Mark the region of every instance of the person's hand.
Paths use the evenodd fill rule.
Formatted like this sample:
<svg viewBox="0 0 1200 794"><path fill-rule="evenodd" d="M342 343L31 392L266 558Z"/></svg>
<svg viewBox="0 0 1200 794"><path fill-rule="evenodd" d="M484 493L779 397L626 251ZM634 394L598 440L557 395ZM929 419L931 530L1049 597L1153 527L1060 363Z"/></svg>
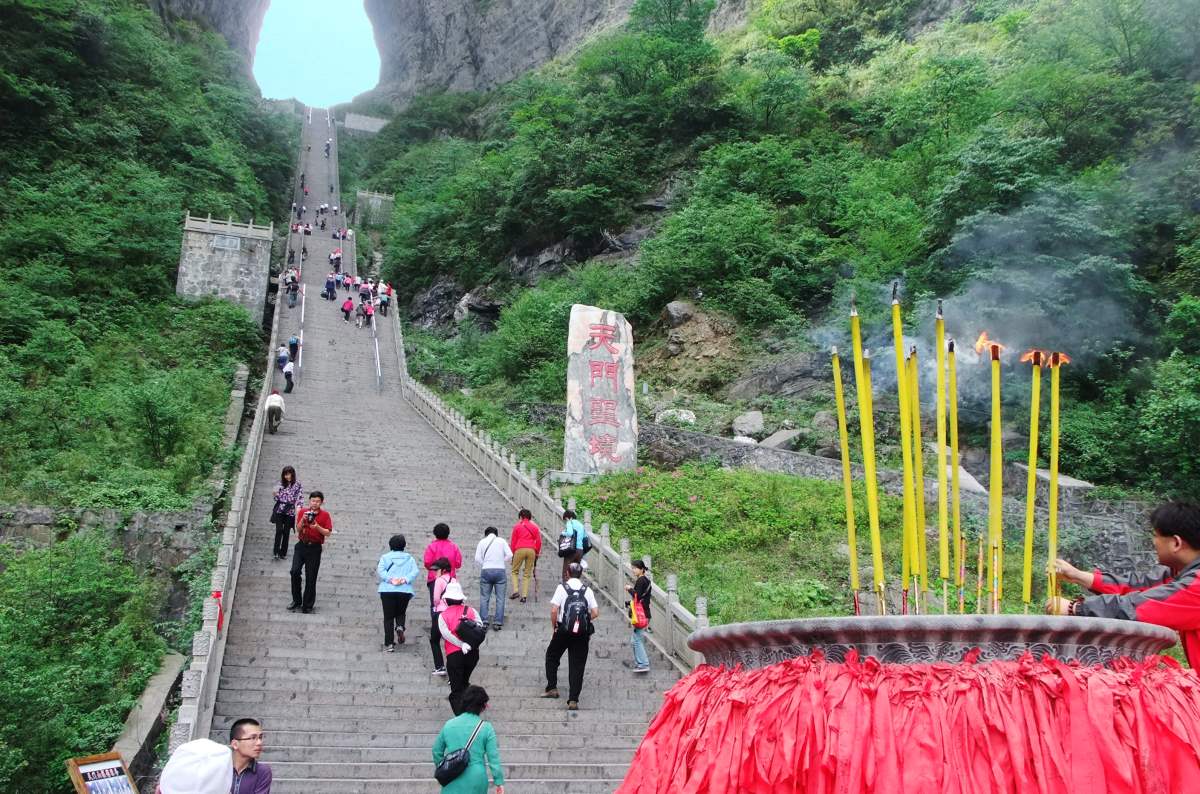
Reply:
<svg viewBox="0 0 1200 794"><path fill-rule="evenodd" d="M396 586L403 584L403 580L396 578L389 579L389 584Z"/></svg>
<svg viewBox="0 0 1200 794"><path fill-rule="evenodd" d="M495 790L495 794L504 794L504 788L502 785L498 785Z"/></svg>
<svg viewBox="0 0 1200 794"><path fill-rule="evenodd" d="M472 650L472 646L468 643L463 643L461 647L463 653L468 653Z"/></svg>
<svg viewBox="0 0 1200 794"><path fill-rule="evenodd" d="M1056 615L1068 615L1072 600L1061 597L1051 597L1046 604L1046 610L1047 614Z"/></svg>
<svg viewBox="0 0 1200 794"><path fill-rule="evenodd" d="M633 591L633 587L632 585L628 583L624 585L624 589L628 592L632 592Z"/></svg>
<svg viewBox="0 0 1200 794"><path fill-rule="evenodd" d="M1057 559L1054 565L1054 569L1057 576L1065 580L1084 587L1090 587L1093 580L1093 574L1089 572L1085 572L1077 568L1065 560L1061 559Z"/></svg>
<svg viewBox="0 0 1200 794"><path fill-rule="evenodd" d="M408 584L408 580L402 577L398 579L396 583L400 585L404 585Z"/></svg>

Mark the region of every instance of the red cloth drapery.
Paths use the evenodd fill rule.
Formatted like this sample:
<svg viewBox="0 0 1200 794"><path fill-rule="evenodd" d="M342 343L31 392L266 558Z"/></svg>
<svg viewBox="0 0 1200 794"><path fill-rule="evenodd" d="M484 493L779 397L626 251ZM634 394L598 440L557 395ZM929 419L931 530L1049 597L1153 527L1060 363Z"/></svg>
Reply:
<svg viewBox="0 0 1200 794"><path fill-rule="evenodd" d="M756 669L702 666L672 688L644 738L618 794L863 794L920 791L950 794L1063 794L1174 794L1200 785L1200 678L1171 659L1120 660L1111 667L1086 667L1027 656L1015 661L951 664L897 665L851 657L844 663L827 662L819 653Z"/></svg>

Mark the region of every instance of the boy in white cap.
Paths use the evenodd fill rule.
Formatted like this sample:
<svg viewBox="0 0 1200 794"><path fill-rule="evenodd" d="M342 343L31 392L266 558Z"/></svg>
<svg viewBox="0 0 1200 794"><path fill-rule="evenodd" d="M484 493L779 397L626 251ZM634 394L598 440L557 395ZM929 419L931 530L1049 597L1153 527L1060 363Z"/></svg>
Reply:
<svg viewBox="0 0 1200 794"><path fill-rule="evenodd" d="M163 770L157 789L158 794L230 794L233 778L232 752L230 746L223 746L208 739L198 739L179 746L172 754Z"/></svg>

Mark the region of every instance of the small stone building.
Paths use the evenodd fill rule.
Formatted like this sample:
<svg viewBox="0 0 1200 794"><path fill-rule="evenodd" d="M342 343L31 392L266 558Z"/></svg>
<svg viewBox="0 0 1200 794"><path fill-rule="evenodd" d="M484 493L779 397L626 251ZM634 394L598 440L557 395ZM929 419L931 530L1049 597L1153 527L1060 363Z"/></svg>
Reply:
<svg viewBox="0 0 1200 794"><path fill-rule="evenodd" d="M262 226L253 224L193 217L188 213L185 220L176 292L183 298L219 297L244 306L256 320L262 317L270 281L270 261L274 225Z"/></svg>

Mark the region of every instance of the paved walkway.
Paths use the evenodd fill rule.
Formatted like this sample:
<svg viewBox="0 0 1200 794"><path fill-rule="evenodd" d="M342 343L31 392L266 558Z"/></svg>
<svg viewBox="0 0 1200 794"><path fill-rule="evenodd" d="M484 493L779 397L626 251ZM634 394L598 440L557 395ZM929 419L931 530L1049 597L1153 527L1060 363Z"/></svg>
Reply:
<svg viewBox="0 0 1200 794"><path fill-rule="evenodd" d="M269 740L263 757L275 768L274 793L437 792L430 752L435 734L450 715L445 678L432 677L427 596L421 591L409 606L409 641L392 654L382 652L381 612L374 575L375 563L393 533L404 532L418 560L436 522L445 521L469 560L486 524L499 527L507 538L516 511L400 397L391 324L380 324L382 388L377 380L373 333L344 323L336 306L320 298L327 256L338 242L316 232L305 239L313 265L305 268L304 349L297 387L286 399L286 415L279 434L265 436L217 699L212 738L225 742L231 721L247 715L261 720ZM579 712L566 713L564 700L541 700L549 598L560 563L549 550L539 567L539 603L509 602L503 631L488 638L472 681L487 688L510 792L611 792L617 787L649 720L675 677L663 659L653 654L654 673L636 678L620 665L629 655L627 627L611 608L601 608ZM283 465L294 465L306 490L323 490L336 532L325 545L314 614L288 613L290 562L271 559L273 488ZM310 146L303 165L310 186L336 185L336 159L324 159L322 143L336 134L316 108L303 133ZM477 574L470 562L460 576L473 604L478 602ZM299 331L301 309L285 310L280 336ZM307 206L338 201L311 195ZM559 677L565 697L566 657Z"/></svg>

